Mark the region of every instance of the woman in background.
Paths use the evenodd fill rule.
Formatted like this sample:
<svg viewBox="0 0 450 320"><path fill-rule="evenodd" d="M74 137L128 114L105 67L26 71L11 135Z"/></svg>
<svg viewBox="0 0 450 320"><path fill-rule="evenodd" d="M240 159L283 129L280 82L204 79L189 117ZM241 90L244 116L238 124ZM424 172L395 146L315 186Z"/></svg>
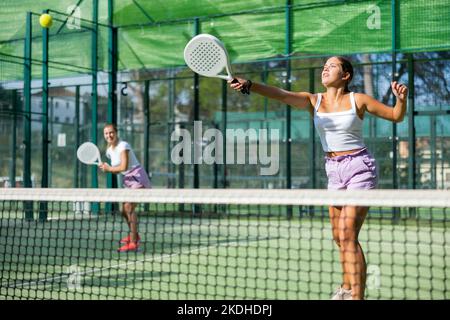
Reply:
<svg viewBox="0 0 450 320"><path fill-rule="evenodd" d="M106 162L99 165L100 169L104 172L108 172L116 174L120 173L123 174L123 186L130 189L147 188L151 188L149 177L147 173L137 159L130 145L125 141L119 140L117 133L117 128L112 124L106 124L104 127L104 137L108 145L106 155L111 161L111 167ZM128 225L130 233L119 242L124 245L117 250L120 252L137 251L139 247L140 237L138 233L138 219L135 211L136 203L123 203L121 212Z"/></svg>

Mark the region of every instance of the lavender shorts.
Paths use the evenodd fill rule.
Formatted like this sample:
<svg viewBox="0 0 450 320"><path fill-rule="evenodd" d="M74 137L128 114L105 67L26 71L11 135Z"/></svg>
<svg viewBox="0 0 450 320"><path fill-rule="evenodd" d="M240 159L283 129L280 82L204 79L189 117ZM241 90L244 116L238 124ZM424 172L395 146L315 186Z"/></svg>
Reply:
<svg viewBox="0 0 450 320"><path fill-rule="evenodd" d="M377 171L376 162L373 156L369 153L367 149L363 149L351 154L341 156L331 157L325 156L326 161L325 166L328 179L328 189L331 190L354 189L372 189L376 188L378 180L377 177Z"/></svg>
<svg viewBox="0 0 450 320"><path fill-rule="evenodd" d="M125 174L123 178L123 186L126 188L134 189L143 188L151 188L151 185L149 177L145 170L140 166L137 166Z"/></svg>

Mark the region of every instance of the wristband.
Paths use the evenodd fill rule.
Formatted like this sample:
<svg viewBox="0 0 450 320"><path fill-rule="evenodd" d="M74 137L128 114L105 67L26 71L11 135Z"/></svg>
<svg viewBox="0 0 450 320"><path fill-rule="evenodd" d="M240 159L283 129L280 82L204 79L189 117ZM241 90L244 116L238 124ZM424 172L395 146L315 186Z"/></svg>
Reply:
<svg viewBox="0 0 450 320"><path fill-rule="evenodd" d="M251 80L247 80L247 88L248 94L250 94L250 90L252 85L252 81Z"/></svg>
<svg viewBox="0 0 450 320"><path fill-rule="evenodd" d="M251 80L247 80L243 86L242 90L241 88L241 93L249 95L250 93L250 89L252 85L252 81Z"/></svg>

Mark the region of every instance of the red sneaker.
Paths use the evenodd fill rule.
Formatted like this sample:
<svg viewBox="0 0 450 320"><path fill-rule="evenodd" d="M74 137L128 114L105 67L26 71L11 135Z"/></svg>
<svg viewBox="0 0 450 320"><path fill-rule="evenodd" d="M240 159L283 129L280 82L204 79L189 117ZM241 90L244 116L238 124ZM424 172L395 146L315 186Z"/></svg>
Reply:
<svg viewBox="0 0 450 320"><path fill-rule="evenodd" d="M118 252L136 252L138 250L139 246L139 244L134 242L130 242L126 244L118 249Z"/></svg>
<svg viewBox="0 0 450 320"><path fill-rule="evenodd" d="M131 242L131 237L129 234L128 236L120 240L120 243L126 244ZM138 233L137 238L138 243L141 239Z"/></svg>

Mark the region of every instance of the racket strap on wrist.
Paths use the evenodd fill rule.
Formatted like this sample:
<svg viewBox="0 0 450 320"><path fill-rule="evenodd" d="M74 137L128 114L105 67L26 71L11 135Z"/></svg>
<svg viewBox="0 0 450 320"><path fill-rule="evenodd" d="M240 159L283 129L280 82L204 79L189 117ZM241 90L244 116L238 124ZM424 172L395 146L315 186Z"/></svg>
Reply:
<svg viewBox="0 0 450 320"><path fill-rule="evenodd" d="M252 81L251 80L247 80L244 85L241 91L244 95L245 94L249 95L250 93L250 89L252 85Z"/></svg>

